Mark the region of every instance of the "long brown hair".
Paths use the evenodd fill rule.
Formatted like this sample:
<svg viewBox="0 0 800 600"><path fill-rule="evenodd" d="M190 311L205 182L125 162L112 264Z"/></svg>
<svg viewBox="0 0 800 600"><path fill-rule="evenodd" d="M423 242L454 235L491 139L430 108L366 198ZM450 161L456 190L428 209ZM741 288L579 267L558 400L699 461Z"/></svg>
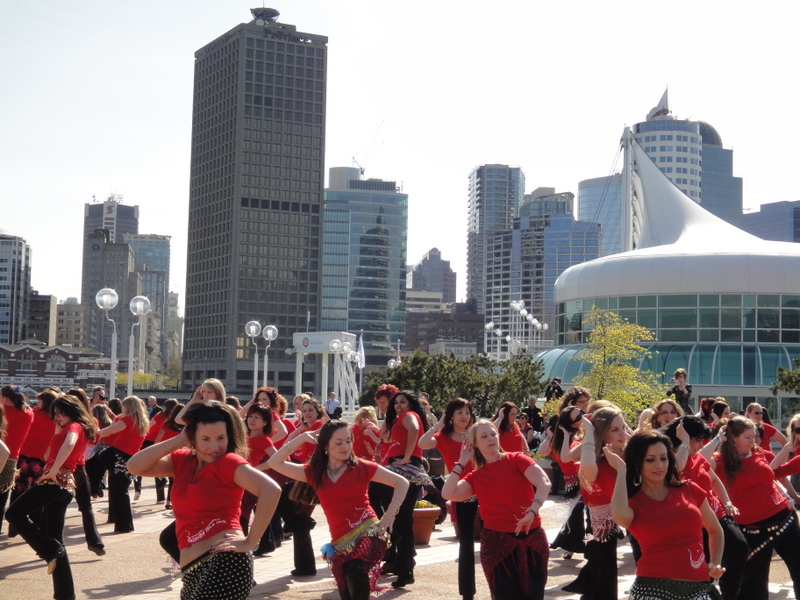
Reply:
<svg viewBox="0 0 800 600"><path fill-rule="evenodd" d="M249 452L246 440L244 423L234 408L222 402L214 400L193 403L185 412L183 419L186 423L185 431L193 447L198 425L220 422L225 423L228 442L226 450L229 453L235 453L245 458L249 456Z"/></svg>
<svg viewBox="0 0 800 600"><path fill-rule="evenodd" d="M742 468L742 461L736 448L734 438L739 436L748 429L756 429L754 424L750 419L737 415L727 420L727 426L725 434L725 442L720 446L719 451L723 460L725 473L729 478L733 479Z"/></svg>
<svg viewBox="0 0 800 600"><path fill-rule="evenodd" d="M62 394L53 401L50 408L50 415L54 421L57 412L67 417L73 422L77 423L83 430L85 438L91 442L96 439L97 429L97 424L82 402L78 397L68 394Z"/></svg>

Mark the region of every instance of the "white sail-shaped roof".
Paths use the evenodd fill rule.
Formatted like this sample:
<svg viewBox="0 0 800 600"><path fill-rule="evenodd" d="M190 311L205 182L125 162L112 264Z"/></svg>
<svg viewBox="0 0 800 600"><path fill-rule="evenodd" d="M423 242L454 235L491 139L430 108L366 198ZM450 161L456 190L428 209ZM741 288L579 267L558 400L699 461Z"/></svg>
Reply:
<svg viewBox="0 0 800 600"><path fill-rule="evenodd" d="M731 225L705 210L680 191L654 164L633 138L628 143L632 167L632 185L639 202L639 232L636 250L608 256L574 266L564 271L555 283L555 301L560 302L575 299L627 295L721 293L800 294L800 244L762 240Z"/></svg>

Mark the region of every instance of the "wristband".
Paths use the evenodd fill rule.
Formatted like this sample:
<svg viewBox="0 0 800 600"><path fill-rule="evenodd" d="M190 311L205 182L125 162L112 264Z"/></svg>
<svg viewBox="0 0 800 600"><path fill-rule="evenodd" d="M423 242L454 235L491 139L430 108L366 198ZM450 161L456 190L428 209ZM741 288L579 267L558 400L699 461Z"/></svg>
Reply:
<svg viewBox="0 0 800 600"><path fill-rule="evenodd" d="M680 445L679 448L682 449L690 450L690 446L688 444L684 443Z"/></svg>

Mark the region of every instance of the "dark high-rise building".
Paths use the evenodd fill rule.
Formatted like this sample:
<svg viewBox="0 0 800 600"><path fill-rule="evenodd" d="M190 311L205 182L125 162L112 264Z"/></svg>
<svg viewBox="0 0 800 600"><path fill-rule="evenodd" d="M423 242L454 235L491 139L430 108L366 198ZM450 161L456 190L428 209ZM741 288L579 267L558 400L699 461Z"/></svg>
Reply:
<svg viewBox="0 0 800 600"><path fill-rule="evenodd" d="M15 344L27 337L26 326L29 314L29 306L31 290L31 250L23 238L4 234L0 234L0 344Z"/></svg>
<svg viewBox="0 0 800 600"><path fill-rule="evenodd" d="M34 338L42 342L47 346L54 346L56 342L57 316L57 300L55 296L44 294L40 294L36 291L32 291L30 299L26 338Z"/></svg>
<svg viewBox="0 0 800 600"><path fill-rule="evenodd" d="M486 249L489 236L495 233L509 230L517 208L523 203L525 183L525 177L520 168L494 164L480 166L474 169L470 175L468 213L467 246L467 299L475 301L477 313L483 314L485 309Z"/></svg>
<svg viewBox="0 0 800 600"><path fill-rule="evenodd" d="M139 226L139 207L122 204L123 196L112 193L103 203L94 202L90 204L85 204L84 217L84 239L98 229L107 229L110 234L110 241L116 243L123 243L125 234L137 234Z"/></svg>
<svg viewBox="0 0 800 600"><path fill-rule="evenodd" d="M407 288L417 290L442 293L442 301L446 303L452 303L456 301L456 292L457 276L450 266L450 262L442 259L441 253L437 248L433 248L423 256L420 262L413 266L407 277Z"/></svg>
<svg viewBox="0 0 800 600"><path fill-rule="evenodd" d="M265 7L251 10L253 20L235 27L195 52L184 352L184 384L190 387L215 376L232 388L246 388L252 384L252 341L245 336L244 325L252 319L277 326L279 333L269 352L271 374L278 371L278 382L270 375L271 382L288 388L294 380L294 363L284 353L296 332L318 329L320 300L321 221L324 175L327 37L298 31L295 26L277 22L279 12Z"/></svg>

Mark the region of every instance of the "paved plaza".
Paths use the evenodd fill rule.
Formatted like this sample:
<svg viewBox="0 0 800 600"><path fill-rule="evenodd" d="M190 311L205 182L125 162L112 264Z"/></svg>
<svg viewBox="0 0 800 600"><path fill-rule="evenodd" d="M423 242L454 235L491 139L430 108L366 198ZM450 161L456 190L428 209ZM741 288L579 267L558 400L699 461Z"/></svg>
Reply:
<svg viewBox="0 0 800 600"><path fill-rule="evenodd" d="M95 511L107 551L105 557L98 557L86 548L76 505L72 503L69 507L65 539L73 570L78 600L163 600L179 598L181 585L180 576L173 576L167 556L158 546L158 534L172 519L172 513L155 503L155 491L151 480L145 482L141 499L134 503L135 533L114 534L112 525L105 524L107 499L95 500ZM449 519L436 528L429 545L417 546L416 583L400 591L388 587L391 577L384 582L388 588L378 596L383 600L459 600L456 577L458 546L453 527ZM287 542L274 553L254 560L257 585L249 597L253 599L338 600L339 596L327 565L319 559L317 577L293 578L288 574L292 568L292 542ZM20 538L9 539L5 534L8 525L4 523L0 544L0 597L4 600L45 600L52 597L52 587L44 564ZM579 600L579 596L563 592L560 588L574 578L584 563L580 556L565 561L562 550L553 550L549 564L549 576L545 599ZM542 514L548 538L553 539L567 512L567 500L557 496L545 503ZM774 558L772 566L770 599L794 599L788 574L779 558ZM624 598L633 579L634 568L629 546L626 542L619 549L620 598ZM319 525L312 533L316 549L330 540L321 509L317 508L313 514ZM476 599L489 600L490 595L478 563Z"/></svg>

